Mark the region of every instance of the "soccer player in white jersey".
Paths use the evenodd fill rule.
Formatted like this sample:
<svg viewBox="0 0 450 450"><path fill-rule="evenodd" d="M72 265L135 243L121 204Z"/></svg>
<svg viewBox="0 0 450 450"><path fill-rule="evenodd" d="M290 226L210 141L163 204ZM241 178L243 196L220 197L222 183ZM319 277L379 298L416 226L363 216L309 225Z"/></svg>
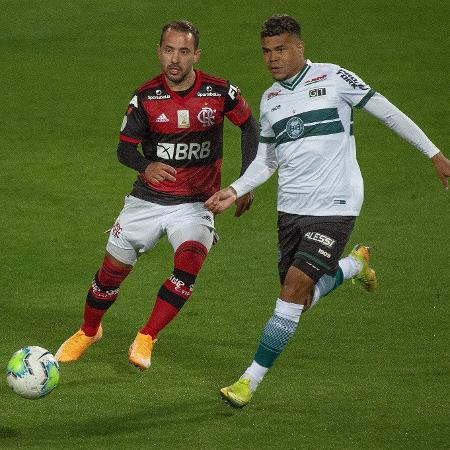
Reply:
<svg viewBox="0 0 450 450"><path fill-rule="evenodd" d="M307 309L313 298L315 285L327 277L331 279L337 273L338 261L347 242L363 202L363 181L357 161L352 126L352 108L363 108L388 126L431 160L443 185L447 190L450 173L450 162L413 121L353 73L336 65L313 63L305 58L299 23L290 16L277 14L266 20L261 31L261 40L265 63L276 82L262 95L260 111L261 133L257 156L240 178L228 187L211 196L205 205L214 213L221 213L243 195L263 183L278 169L278 228L280 255L279 270L282 283L280 296L276 301L275 310L265 326L253 361L236 383L221 389L221 394L234 406L241 407L246 405L267 372L295 332L302 312Z"/></svg>

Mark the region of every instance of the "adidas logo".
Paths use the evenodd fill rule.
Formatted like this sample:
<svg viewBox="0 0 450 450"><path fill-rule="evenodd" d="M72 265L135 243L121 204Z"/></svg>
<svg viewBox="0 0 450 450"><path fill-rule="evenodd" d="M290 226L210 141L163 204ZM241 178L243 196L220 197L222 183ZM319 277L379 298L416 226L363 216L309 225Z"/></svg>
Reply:
<svg viewBox="0 0 450 450"><path fill-rule="evenodd" d="M156 122L160 123L165 122L169 122L169 120L165 114L163 112L156 120Z"/></svg>

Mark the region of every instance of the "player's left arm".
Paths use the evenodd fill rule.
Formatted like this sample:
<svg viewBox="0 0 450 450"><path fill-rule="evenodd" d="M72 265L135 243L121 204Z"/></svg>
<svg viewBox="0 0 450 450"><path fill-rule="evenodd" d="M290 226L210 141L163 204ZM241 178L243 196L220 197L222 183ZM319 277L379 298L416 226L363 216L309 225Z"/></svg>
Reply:
<svg viewBox="0 0 450 450"><path fill-rule="evenodd" d="M224 112L227 117L231 122L240 127L241 131L241 149L242 159L240 175L242 175L256 156L258 144L258 126L245 99L241 95L239 89L231 84L228 87L228 92L225 97ZM236 206L235 217L240 217L245 211L249 210L253 202L254 194L250 191L235 201Z"/></svg>
<svg viewBox="0 0 450 450"><path fill-rule="evenodd" d="M359 76L352 72L339 67L335 75L335 82L337 91L340 97L351 106L357 108L363 108L374 116L408 142L414 146L426 156L431 159L436 169L439 178L443 184L445 189L448 189L448 178L450 175L450 162L431 141L425 134L412 120L380 94L378 93L362 80Z"/></svg>
<svg viewBox="0 0 450 450"><path fill-rule="evenodd" d="M437 175L446 190L448 190L448 179L450 176L450 160L446 158L442 152L437 148L420 128L417 124L379 93L375 93L367 102L363 107L367 111L377 118L388 127L394 131L401 137L420 151L431 160L435 167Z"/></svg>

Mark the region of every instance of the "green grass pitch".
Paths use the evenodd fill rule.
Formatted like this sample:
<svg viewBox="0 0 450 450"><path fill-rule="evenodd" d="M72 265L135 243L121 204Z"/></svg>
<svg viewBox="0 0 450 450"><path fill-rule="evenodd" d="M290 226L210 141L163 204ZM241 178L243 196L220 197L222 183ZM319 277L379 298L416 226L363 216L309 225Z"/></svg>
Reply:
<svg viewBox="0 0 450 450"><path fill-rule="evenodd" d="M257 190L253 211L236 220L230 211L216 219L221 241L211 252L189 304L159 337L151 370L141 373L127 363L127 350L138 328L146 321L161 282L169 275L172 263L171 250L165 240L141 260L123 287L118 301L104 319L104 338L77 363L63 366L59 387L46 398L32 402L13 395L4 380L0 384L0 448L119 448L222 449L441 449L450 447L449 369L450 213L449 193L443 190L429 161L365 112L354 113L359 159L366 185L365 203L350 243L365 241L373 247L373 263L379 275L380 289L371 296L348 283L302 317L296 336L271 370L248 407L236 411L220 400L218 388L235 380L251 361L264 323L270 315L279 289L276 268L276 177ZM193 0L186 2L95 0L1 1L0 23L1 90L1 208L0 361L4 368L13 352L24 345L40 345L53 351L79 327L86 290L102 258L109 229L136 175L118 163L115 152L122 117L134 88L160 71L155 52L162 24L183 17L200 27L203 52L199 68L237 83L257 116L260 94L272 82L263 65L258 36L261 22L273 12L288 12L301 20L308 59L337 63L355 72L415 120L448 156L448 67L448 10L444 1L330 1L267 0L216 2ZM234 180L240 169L239 130L227 124L223 184Z"/></svg>

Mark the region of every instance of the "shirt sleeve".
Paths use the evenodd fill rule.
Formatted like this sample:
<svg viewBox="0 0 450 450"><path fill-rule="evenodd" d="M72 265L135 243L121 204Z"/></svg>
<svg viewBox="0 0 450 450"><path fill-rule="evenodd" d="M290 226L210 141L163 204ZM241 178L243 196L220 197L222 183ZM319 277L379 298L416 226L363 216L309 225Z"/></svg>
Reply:
<svg viewBox="0 0 450 450"><path fill-rule="evenodd" d="M276 170L278 166L276 155L276 143L275 136L265 111L265 95L263 95L260 107L260 132L259 143L256 156L244 173L240 178L231 184L237 194L238 198L249 192L269 179Z"/></svg>
<svg viewBox="0 0 450 450"><path fill-rule="evenodd" d="M364 106L364 109L370 113L395 132L401 137L409 143L414 146L426 156L430 158L439 153L439 150L416 124L406 115L384 97L377 93L369 99Z"/></svg>
<svg viewBox="0 0 450 450"><path fill-rule="evenodd" d="M129 103L125 116L124 116L120 132L120 141L135 144L139 144L149 132L147 115L137 94L135 94Z"/></svg>
<svg viewBox="0 0 450 450"><path fill-rule="evenodd" d="M276 137L271 125L268 119L265 108L265 95L264 93L260 106L260 115L259 128L260 126L259 141L261 143L276 143Z"/></svg>
<svg viewBox="0 0 450 450"><path fill-rule="evenodd" d="M275 152L275 143L269 144L259 142L258 149L256 157L249 166L242 176L230 185L236 191L238 199L269 179L276 170L278 166L277 164Z"/></svg>
<svg viewBox="0 0 450 450"><path fill-rule="evenodd" d="M366 104L375 93L375 91L358 76L352 72L339 67L335 75L337 94L341 98L352 107L361 108Z"/></svg>
<svg viewBox="0 0 450 450"><path fill-rule="evenodd" d="M247 103L241 94L239 88L235 86L228 82L228 90L225 96L224 108L224 112L227 118L234 124L238 126L242 125L246 122L249 117L251 112L249 107Z"/></svg>

